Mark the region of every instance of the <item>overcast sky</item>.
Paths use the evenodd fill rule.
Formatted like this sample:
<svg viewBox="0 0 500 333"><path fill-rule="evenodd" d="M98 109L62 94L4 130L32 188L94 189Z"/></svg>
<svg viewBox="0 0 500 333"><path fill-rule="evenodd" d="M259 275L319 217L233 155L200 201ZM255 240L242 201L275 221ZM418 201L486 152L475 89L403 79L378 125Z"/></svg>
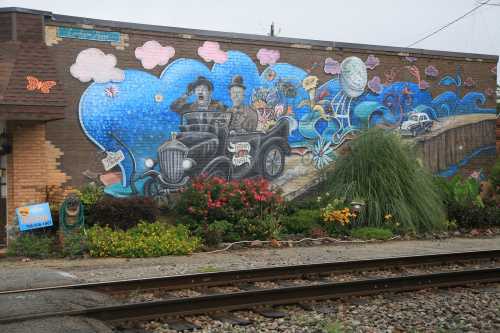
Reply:
<svg viewBox="0 0 500 333"><path fill-rule="evenodd" d="M50 11L54 13L102 19L180 27L257 34L268 34L270 22L275 22L278 36L405 47L470 10L483 0L380 0L376 1L362 0L249 0L245 1L235 0L92 0L77 1L59 0L0 0L0 7L22 7ZM500 55L500 0L493 0L489 2L499 6L485 6L436 35L416 45L417 48Z"/></svg>

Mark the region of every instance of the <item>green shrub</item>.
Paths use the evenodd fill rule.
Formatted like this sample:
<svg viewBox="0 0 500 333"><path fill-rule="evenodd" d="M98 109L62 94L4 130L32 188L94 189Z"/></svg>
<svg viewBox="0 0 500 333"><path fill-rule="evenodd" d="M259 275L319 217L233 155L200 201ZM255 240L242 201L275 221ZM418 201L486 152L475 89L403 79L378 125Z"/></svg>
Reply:
<svg viewBox="0 0 500 333"><path fill-rule="evenodd" d="M20 236L9 243L7 254L11 256L22 256L36 258L46 258L50 256L53 252L54 244L54 237L47 235L36 235L28 232L20 235Z"/></svg>
<svg viewBox="0 0 500 333"><path fill-rule="evenodd" d="M158 222L152 223L140 222L139 224L125 231L121 230L113 230L107 226L103 227L98 225L91 227L87 232L89 252L91 256L102 257L108 256L119 257L153 257L169 255L182 255L189 254L196 250L200 244L200 239L197 237L192 237L186 227L181 225L175 227Z"/></svg>
<svg viewBox="0 0 500 333"><path fill-rule="evenodd" d="M500 206L490 206L480 207L476 205L466 205L455 203L448 204L448 219L453 220L459 228L469 229L493 227L500 227Z"/></svg>
<svg viewBox="0 0 500 333"><path fill-rule="evenodd" d="M365 240L375 239L378 240L387 240L393 237L393 232L389 229L383 228L367 227L364 227L360 228L354 229L350 232L353 237Z"/></svg>
<svg viewBox="0 0 500 333"><path fill-rule="evenodd" d="M387 224L384 218L387 214L391 214L400 226L402 231L411 232L425 232L444 228L445 213L443 204L432 177L417 161L414 148L404 141L395 133L373 128L362 133L350 143L351 147L350 153L339 158L334 168L327 173L326 186L333 197L344 198L348 201L362 197L367 206L358 218L367 226L381 227Z"/></svg>
<svg viewBox="0 0 500 333"><path fill-rule="evenodd" d="M450 180L442 179L436 180L440 187L444 203L445 203L449 220L455 221L457 227L466 229L485 228L495 226L500 226L500 207L495 204L495 202L483 201L480 195L481 184L476 180L471 178L463 180L458 175Z"/></svg>
<svg viewBox="0 0 500 333"><path fill-rule="evenodd" d="M225 240L233 241L232 237L233 225L223 219L222 221L215 221L210 224L206 223L199 225L195 231L195 235L202 237L204 239L204 243L211 246L216 245Z"/></svg>
<svg viewBox="0 0 500 333"><path fill-rule="evenodd" d="M500 194L500 159L498 159L495 164L490 173L490 177L489 178L494 190L498 194Z"/></svg>
<svg viewBox="0 0 500 333"><path fill-rule="evenodd" d="M91 183L84 185L81 190L78 191L78 196L82 203L86 206L92 206L95 204L104 197L104 190L102 186L97 185L94 183Z"/></svg>
<svg viewBox="0 0 500 333"><path fill-rule="evenodd" d="M149 222L151 223L157 220L160 214L159 208L156 202L150 198L142 197L116 198L108 197L104 197L93 205L89 212L89 225L97 224L103 226L109 226L114 229L126 230L137 225L140 221Z"/></svg>
<svg viewBox="0 0 500 333"><path fill-rule="evenodd" d="M235 224L235 232L239 235L241 235L241 239L246 240L264 240L279 239L281 235L283 228L279 218L275 216L265 216L265 217L261 219L256 219L242 218L236 226Z"/></svg>
<svg viewBox="0 0 500 333"><path fill-rule="evenodd" d="M65 234L61 246L61 253L64 257L68 257L72 258L80 256L84 254L88 249L87 238L84 232L80 230L75 230Z"/></svg>
<svg viewBox="0 0 500 333"><path fill-rule="evenodd" d="M321 218L321 213L319 209L300 209L291 215L282 217L284 231L289 234L297 234L310 235L311 229L319 225Z"/></svg>
<svg viewBox="0 0 500 333"><path fill-rule="evenodd" d="M472 178L463 179L458 175L449 180L442 177L435 177L435 183L437 185L445 204L455 204L468 206L469 205L474 205L481 207L484 205L480 196L480 182Z"/></svg>

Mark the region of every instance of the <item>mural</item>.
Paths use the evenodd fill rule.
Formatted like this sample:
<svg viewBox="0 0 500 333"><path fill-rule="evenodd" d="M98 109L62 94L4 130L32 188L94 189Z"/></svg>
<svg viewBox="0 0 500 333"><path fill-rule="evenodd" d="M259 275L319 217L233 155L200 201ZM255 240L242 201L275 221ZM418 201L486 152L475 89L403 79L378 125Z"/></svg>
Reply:
<svg viewBox="0 0 500 333"><path fill-rule="evenodd" d="M323 71L332 77L324 83L309 71L280 61L280 51L260 48L255 57L264 68L260 73L256 63L249 55L235 50L222 50L218 43L207 41L197 49L198 59L180 58L168 63L175 53L173 46L163 46L155 41L148 41L134 52L145 70L166 65L159 78L143 70L117 68L116 58L97 49L82 49L70 71L73 76L83 82L93 81L80 98L79 119L86 136L100 148L104 157L102 163L107 173L101 175L107 193L115 196L146 195L164 199L187 183L192 176L203 174L237 179L260 175L280 184L299 175L311 174L333 162L340 147L362 130L375 126L397 131L410 138L425 135L448 126L448 119L466 115L495 114L495 110L481 107L486 101L485 93L472 91L475 81L471 78L463 79L460 66L452 73L441 74L436 66L428 65L421 74L416 57L403 58L402 66L383 72L384 79L377 75L369 76L369 72L381 64L377 56L369 55L365 60L353 56L342 59L325 58ZM451 88L435 97L430 94L430 87ZM397 73L406 72L413 81L396 81Z"/></svg>

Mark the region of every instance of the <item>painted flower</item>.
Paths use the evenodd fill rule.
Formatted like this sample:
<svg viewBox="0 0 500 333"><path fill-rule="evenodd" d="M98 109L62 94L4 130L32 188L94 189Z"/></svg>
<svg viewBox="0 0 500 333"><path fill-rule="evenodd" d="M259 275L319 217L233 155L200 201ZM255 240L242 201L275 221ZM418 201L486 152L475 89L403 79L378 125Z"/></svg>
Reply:
<svg viewBox="0 0 500 333"><path fill-rule="evenodd" d="M374 76L369 82L368 80L368 85L367 83L369 89L376 94L380 94L382 92L383 88L381 82L381 80L379 76Z"/></svg>
<svg viewBox="0 0 500 333"><path fill-rule="evenodd" d="M325 73L335 75L340 74L340 63L337 61L329 57L325 59L324 71Z"/></svg>
<svg viewBox="0 0 500 333"><path fill-rule="evenodd" d="M497 74L497 66L495 66L497 65L493 66L490 70L492 74Z"/></svg>
<svg viewBox="0 0 500 333"><path fill-rule="evenodd" d="M308 91L317 87L318 81L318 77L314 76L308 76L302 81L302 85L305 90Z"/></svg>
<svg viewBox="0 0 500 333"><path fill-rule="evenodd" d="M274 109L276 119L277 118L278 118L282 115L284 114L285 110L283 105L281 104L277 104L279 105L276 105Z"/></svg>
<svg viewBox="0 0 500 333"><path fill-rule="evenodd" d="M439 74L439 70L433 65L429 65L425 68L425 72L424 70L426 76L434 78L438 76Z"/></svg>
<svg viewBox="0 0 500 333"><path fill-rule="evenodd" d="M376 68L380 63L380 61L378 57L377 57L372 54L370 54L365 62L366 68L372 70Z"/></svg>
<svg viewBox="0 0 500 333"><path fill-rule="evenodd" d="M317 169L322 169L332 162L333 158L329 155L333 155L333 150L331 147L331 142L326 140L322 137L318 139L318 140L312 150L313 160Z"/></svg>
<svg viewBox="0 0 500 333"><path fill-rule="evenodd" d="M419 83L419 89L424 90L429 88L430 86L430 85L427 81L423 80L420 80Z"/></svg>
<svg viewBox="0 0 500 333"><path fill-rule="evenodd" d="M476 82L474 81L472 77L466 77L468 78L464 81L464 85L467 87L472 87L474 86Z"/></svg>
<svg viewBox="0 0 500 333"><path fill-rule="evenodd" d="M485 94L490 97L494 95L494 91L493 88L489 87L491 88L487 88L485 91Z"/></svg>
<svg viewBox="0 0 500 333"><path fill-rule="evenodd" d="M479 171L476 170L474 171L470 174L469 178L475 179L477 181L481 181L483 177L482 174L481 170Z"/></svg>
<svg viewBox="0 0 500 333"><path fill-rule="evenodd" d="M164 100L164 96L161 94L156 94L154 97L156 102L159 103L160 103Z"/></svg>
<svg viewBox="0 0 500 333"><path fill-rule="evenodd" d="M107 87L104 90L105 95L108 97L113 98L117 96L119 92L118 88L116 86L112 85Z"/></svg>
<svg viewBox="0 0 500 333"><path fill-rule="evenodd" d="M276 77L276 73L275 71L271 69L267 69L266 72L265 76L268 81L272 81Z"/></svg>

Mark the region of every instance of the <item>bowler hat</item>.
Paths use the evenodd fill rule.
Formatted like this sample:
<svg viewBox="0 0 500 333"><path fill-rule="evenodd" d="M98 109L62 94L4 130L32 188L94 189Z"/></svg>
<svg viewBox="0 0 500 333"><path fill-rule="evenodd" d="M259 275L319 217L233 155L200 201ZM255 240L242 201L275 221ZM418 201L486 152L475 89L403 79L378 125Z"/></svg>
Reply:
<svg viewBox="0 0 500 333"><path fill-rule="evenodd" d="M240 87L244 89L246 89L243 82L243 77L239 75L237 75L233 77L230 85L229 88L231 88L235 86Z"/></svg>
<svg viewBox="0 0 500 333"><path fill-rule="evenodd" d="M188 93L190 93L198 86L205 85L211 91L213 91L213 86L211 82L206 78L203 76L198 76L198 78L194 81L188 85Z"/></svg>

